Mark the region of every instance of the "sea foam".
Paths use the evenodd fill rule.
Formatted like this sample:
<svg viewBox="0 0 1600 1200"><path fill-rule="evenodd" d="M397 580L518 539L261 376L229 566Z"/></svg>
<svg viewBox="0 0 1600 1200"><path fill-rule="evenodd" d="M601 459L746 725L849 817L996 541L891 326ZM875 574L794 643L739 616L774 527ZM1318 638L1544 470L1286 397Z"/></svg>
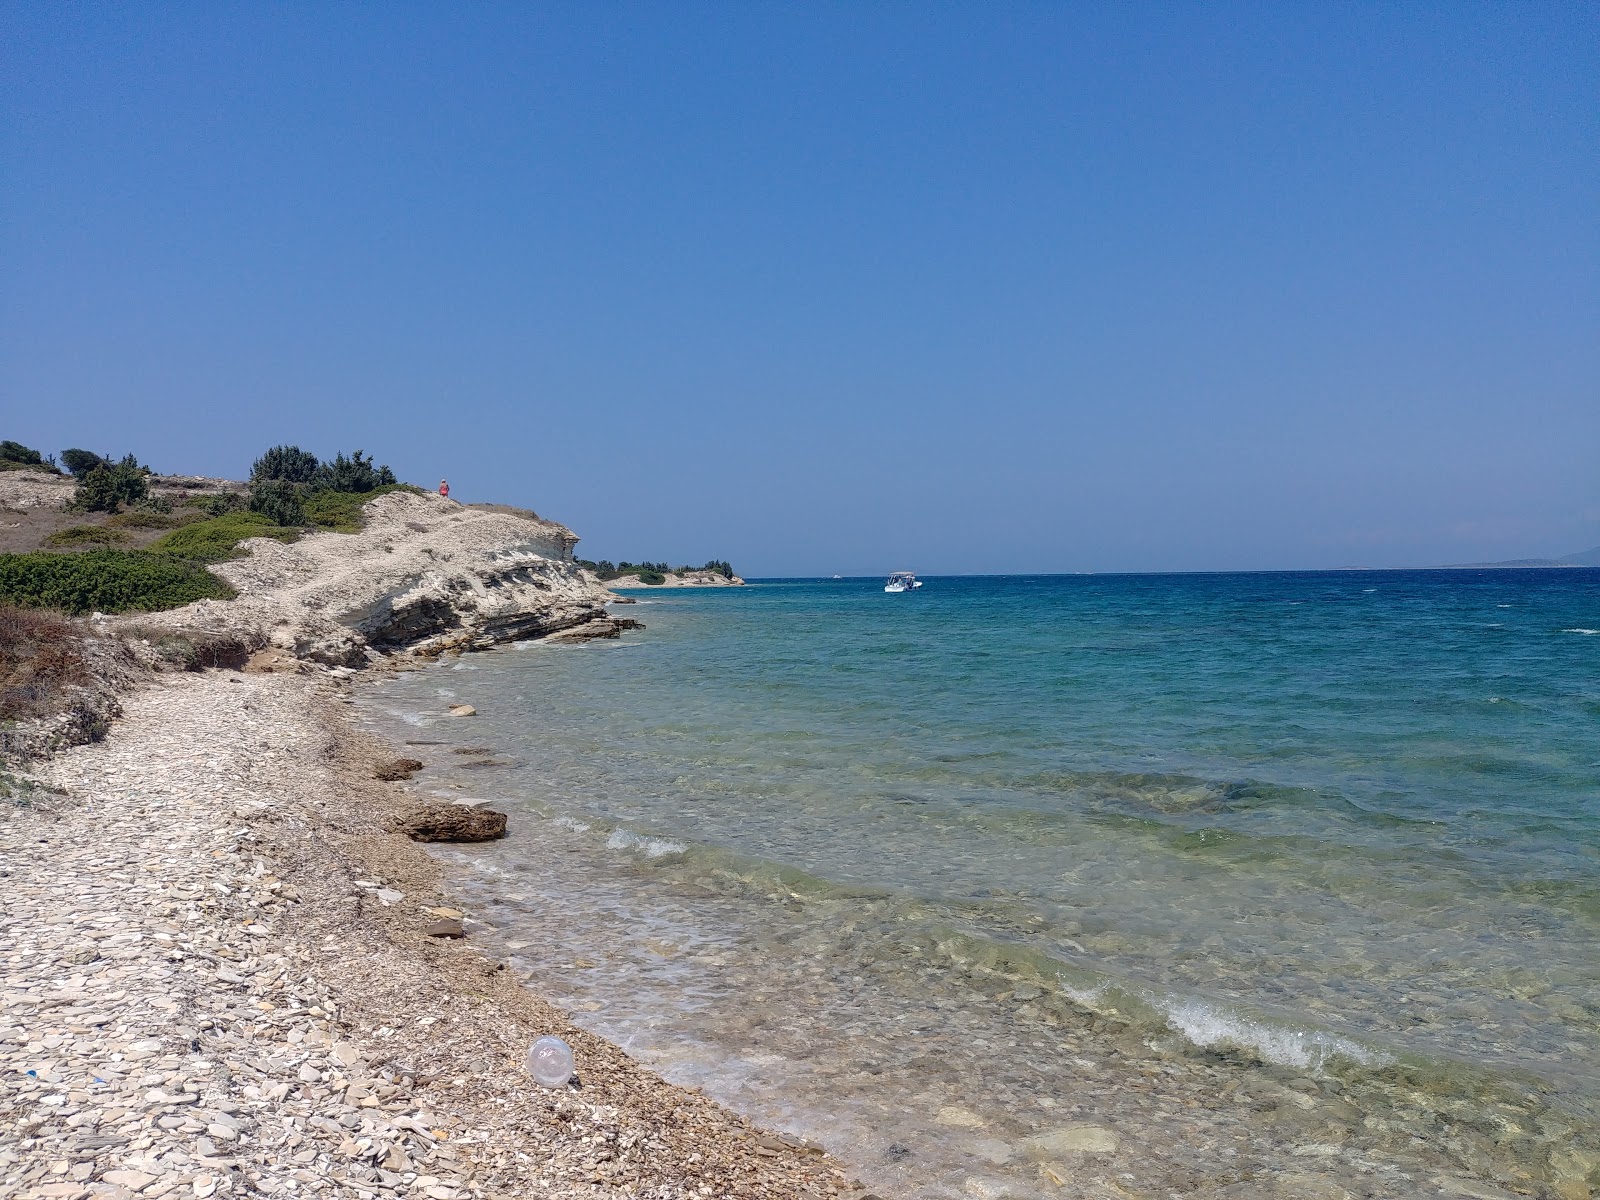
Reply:
<svg viewBox="0 0 1600 1200"><path fill-rule="evenodd" d="M1306 1031L1277 1026L1197 1000L1190 999L1162 1004L1168 1023L1197 1046L1206 1047L1226 1042L1255 1049L1267 1061L1300 1069L1317 1069L1333 1057L1345 1057L1367 1065L1377 1065L1392 1061L1388 1056L1339 1035L1319 1030Z"/></svg>
<svg viewBox="0 0 1600 1200"><path fill-rule="evenodd" d="M654 858L685 852L688 848L685 843L669 839L655 838L635 834L627 830L619 828L612 833L607 842L608 848L615 850L634 850L650 858Z"/></svg>

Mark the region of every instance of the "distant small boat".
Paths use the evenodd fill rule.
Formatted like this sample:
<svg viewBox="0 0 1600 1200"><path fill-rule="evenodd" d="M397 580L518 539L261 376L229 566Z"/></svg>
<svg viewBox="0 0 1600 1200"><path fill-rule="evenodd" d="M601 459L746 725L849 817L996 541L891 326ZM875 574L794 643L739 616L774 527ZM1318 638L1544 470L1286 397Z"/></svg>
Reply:
<svg viewBox="0 0 1600 1200"><path fill-rule="evenodd" d="M893 572L889 577L884 588L886 593L900 593L907 592L922 586L922 582L917 580L912 572Z"/></svg>
<svg viewBox="0 0 1600 1200"><path fill-rule="evenodd" d="M831 579L838 580L842 578L842 576L838 574L834 574Z"/></svg>

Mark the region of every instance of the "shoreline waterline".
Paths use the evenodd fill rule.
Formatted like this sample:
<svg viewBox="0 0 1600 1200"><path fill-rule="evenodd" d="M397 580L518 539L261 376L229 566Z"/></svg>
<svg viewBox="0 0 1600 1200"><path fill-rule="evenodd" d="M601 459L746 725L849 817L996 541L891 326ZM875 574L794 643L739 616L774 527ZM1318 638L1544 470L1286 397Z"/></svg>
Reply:
<svg viewBox="0 0 1600 1200"><path fill-rule="evenodd" d="M586 1022L750 1113L805 1132L922 1195L960 1194L965 1181L1028 1195L1049 1170L1089 1184L1143 1171L1149 1187L1210 1188L1230 1170L1259 1174L1316 1163L1354 1195L1470 1175L1533 1194L1573 1179L1596 1127L1592 1070L1578 1047L1593 889L1569 859L1528 856L1571 835L1558 811L1521 821L1523 844L1462 841L1430 806L1429 789L1460 752L1438 743L1413 754L1405 727L1384 734L1410 756L1306 777L1332 744L1321 730L1254 753L1247 775L1214 765L1246 740L1225 730L1208 756L1147 752L1185 718L1149 708L1145 742L1065 771L1050 728L971 709L953 726L920 709L906 745L869 677L886 669L938 699L953 664L988 705L1000 693L983 672L1039 648L990 629L909 630L853 597L754 583L736 599L659 598L647 634L616 645L503 651L414 674L363 699L367 719L398 737L469 736L428 714L447 690L480 706L469 737L495 754L422 776L430 790L488 797L514 812L512 840L459 858L464 887L498 928L513 960ZM1413 584L1361 574L1342 595L1223 597L1231 614L1266 611L1273 638L1304 636L1276 614L1307 603L1344 611L1344 622L1418 628L1440 605L1403 596L1378 613L1354 608L1371 589ZM1181 1138L1141 1127L1142 1114L1094 1080L1113 1061L1123 1081L1160 1080L1165 1104L1208 1113ZM1189 644L1172 634L1150 641L1164 615L1149 604L1092 628L1071 656ZM1062 1150L1074 1125L1095 1125L1156 1152L1131 1167L1124 1154ZM1485 699L1466 719L1527 721L1533 697L1501 680L1513 706ZM1451 644L1503 600L1475 594L1438 637ZM919 1035L941 1067L893 1027L934 989L939 998ZM1490 778L1540 781L1565 765L1543 760ZM559 864L563 888L529 882L534 842L542 871ZM898 1141L863 1135L862 1113L901 1131ZM1443 832L1449 843L1442 880L1427 863ZM1206 1094L1243 1089L1248 1104L1213 1106ZM1394 945L1375 944L1356 920L1382 922ZM1501 864L1520 854L1530 869L1508 883ZM1532 936L1552 953L1528 960L1517 939ZM1017 625L1016 595L989 607ZM778 615L790 640L759 641ZM965 1147L942 1159L928 1136ZM787 1030L781 1050L762 1043L771 1028ZM605 935L584 937L599 910ZM1202 1170L1193 1145L1216 1151Z"/></svg>

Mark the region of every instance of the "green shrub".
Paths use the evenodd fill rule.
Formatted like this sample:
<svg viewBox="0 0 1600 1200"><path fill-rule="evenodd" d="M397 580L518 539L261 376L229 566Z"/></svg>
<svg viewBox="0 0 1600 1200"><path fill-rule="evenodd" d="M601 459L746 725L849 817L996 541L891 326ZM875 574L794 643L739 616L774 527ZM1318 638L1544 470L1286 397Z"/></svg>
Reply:
<svg viewBox="0 0 1600 1200"><path fill-rule="evenodd" d="M170 500L165 496L151 492L131 505L130 508L140 512L163 515L172 513L173 506Z"/></svg>
<svg viewBox="0 0 1600 1200"><path fill-rule="evenodd" d="M216 517L244 510L247 506L246 498L235 492L224 492L201 497L193 501L191 506L207 516Z"/></svg>
<svg viewBox="0 0 1600 1200"><path fill-rule="evenodd" d="M125 544L130 540L127 534L118 529L87 525L80 525L61 530L46 537L44 544L54 548L78 548L90 546L112 547Z"/></svg>
<svg viewBox="0 0 1600 1200"><path fill-rule="evenodd" d="M249 499L249 510L253 513L263 516L278 525L288 527L301 527L308 522L299 491L293 483L280 480L266 480L253 484Z"/></svg>
<svg viewBox="0 0 1600 1200"><path fill-rule="evenodd" d="M382 487L396 485L396 477L388 466L375 467L370 456L364 457L362 450L356 450L349 459L341 451L332 462L324 462L317 469L311 481L314 490L325 490L342 493L365 494Z"/></svg>
<svg viewBox="0 0 1600 1200"><path fill-rule="evenodd" d="M202 514L192 509L172 514L146 511L141 508L135 508L110 517L106 522L107 527L122 529L168 530L177 528L202 518Z"/></svg>
<svg viewBox="0 0 1600 1200"><path fill-rule="evenodd" d="M16 467L36 467L48 470L55 470L54 459L48 460L38 451L27 447L13 440L0 440L0 462Z"/></svg>
<svg viewBox="0 0 1600 1200"><path fill-rule="evenodd" d="M153 555L185 559L200 563L215 563L240 556L236 546L239 541L252 537L270 537L285 542L292 542L300 536L300 530L281 527L263 515L247 512L239 512L196 522L175 530L158 539L147 548Z"/></svg>
<svg viewBox="0 0 1600 1200"><path fill-rule="evenodd" d="M646 568L638 571L638 577L641 583L648 585L660 585L666 582L666 576L658 571Z"/></svg>
<svg viewBox="0 0 1600 1200"><path fill-rule="evenodd" d="M307 520L320 528L337 532L353 533L361 530L361 512L365 504L379 496L399 491L421 494L420 490L412 485L391 483L376 487L364 493L350 493L335 491L316 491L304 499L304 509Z"/></svg>
<svg viewBox="0 0 1600 1200"><path fill-rule="evenodd" d="M282 445L271 448L254 462L250 477L252 483L275 481L306 484L312 482L321 464L316 456L295 446Z"/></svg>
<svg viewBox="0 0 1600 1200"><path fill-rule="evenodd" d="M148 495L148 469L138 464L133 455L129 454L116 464L102 463L92 468L80 478L72 504L77 510L92 512L116 512L122 502L131 505L145 500Z"/></svg>
<svg viewBox="0 0 1600 1200"><path fill-rule="evenodd" d="M107 458L80 448L69 448L61 452L61 462L72 475L80 479L95 467L112 465L111 461Z"/></svg>
<svg viewBox="0 0 1600 1200"><path fill-rule="evenodd" d="M0 554L0 601L31 608L55 608L77 616L93 612L155 611L177 607L205 598L231 599L236 593L223 581L195 563L171 556L124 550L93 550L78 554L33 553L27 554Z"/></svg>

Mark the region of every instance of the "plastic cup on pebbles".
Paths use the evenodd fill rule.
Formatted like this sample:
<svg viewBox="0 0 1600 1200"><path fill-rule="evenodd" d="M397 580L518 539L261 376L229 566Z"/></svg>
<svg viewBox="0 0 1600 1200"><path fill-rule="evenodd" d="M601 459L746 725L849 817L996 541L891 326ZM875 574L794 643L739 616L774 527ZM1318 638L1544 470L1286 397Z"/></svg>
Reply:
<svg viewBox="0 0 1600 1200"><path fill-rule="evenodd" d="M559 1037L548 1035L539 1038L533 1043L526 1056L524 1065L537 1084L550 1088L564 1088L572 1078L574 1066L573 1052L568 1044Z"/></svg>

